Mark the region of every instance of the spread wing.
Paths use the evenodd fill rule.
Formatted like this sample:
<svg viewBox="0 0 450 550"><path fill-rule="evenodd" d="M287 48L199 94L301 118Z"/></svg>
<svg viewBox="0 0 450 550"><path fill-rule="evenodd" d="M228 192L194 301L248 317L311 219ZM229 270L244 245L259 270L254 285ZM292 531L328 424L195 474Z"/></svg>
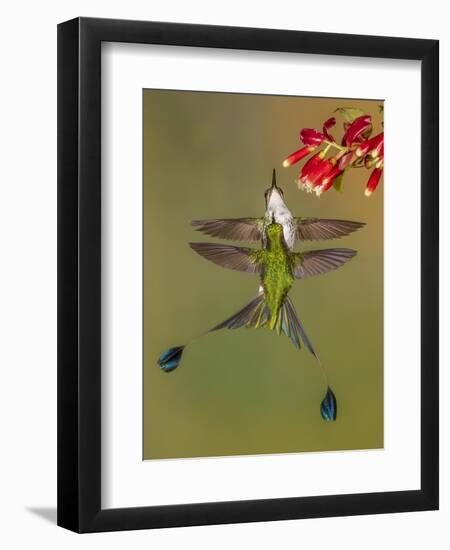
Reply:
<svg viewBox="0 0 450 550"><path fill-rule="evenodd" d="M196 220L191 222L193 227L197 230L212 237L217 237L237 241L260 241L264 221L263 218L239 218L235 219L218 219ZM348 235L360 228L365 226L365 223L345 220L324 219L314 218L295 218L296 226L296 238L300 241L326 240L339 238Z"/></svg>
<svg viewBox="0 0 450 550"><path fill-rule="evenodd" d="M354 257L358 253L354 250L345 248L334 248L332 249L316 250L300 253L293 254L294 259L293 268L293 274L296 279L301 279L329 272L338 268Z"/></svg>
<svg viewBox="0 0 450 550"><path fill-rule="evenodd" d="M296 238L301 241L326 240L339 238L347 235L366 225L365 223L345 220L311 218L310 218L295 218L297 227Z"/></svg>
<svg viewBox="0 0 450 550"><path fill-rule="evenodd" d="M228 240L241 241L257 241L261 239L261 229L263 221L261 218L239 218L237 219L220 219L198 220L191 221L191 224L195 229L205 234L215 237L223 238Z"/></svg>
<svg viewBox="0 0 450 550"><path fill-rule="evenodd" d="M254 250L249 248L244 248L227 245L211 243L188 243L193 250L206 259L222 267L239 271L251 273L255 274L260 272L260 263L261 251Z"/></svg>

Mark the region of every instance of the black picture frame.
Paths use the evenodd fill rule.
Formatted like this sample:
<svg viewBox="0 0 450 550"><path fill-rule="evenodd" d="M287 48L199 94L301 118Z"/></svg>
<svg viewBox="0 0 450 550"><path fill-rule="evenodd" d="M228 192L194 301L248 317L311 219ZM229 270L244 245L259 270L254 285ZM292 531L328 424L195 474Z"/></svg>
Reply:
<svg viewBox="0 0 450 550"><path fill-rule="evenodd" d="M439 128L438 83L439 43L435 40L367 36L154 22L77 18L58 25L58 525L77 532L91 532L306 518L430 510L438 509L439 476L438 405L438 142ZM101 510L101 75L101 45L103 41L200 47L416 60L421 63L421 490L178 505L126 508Z"/></svg>

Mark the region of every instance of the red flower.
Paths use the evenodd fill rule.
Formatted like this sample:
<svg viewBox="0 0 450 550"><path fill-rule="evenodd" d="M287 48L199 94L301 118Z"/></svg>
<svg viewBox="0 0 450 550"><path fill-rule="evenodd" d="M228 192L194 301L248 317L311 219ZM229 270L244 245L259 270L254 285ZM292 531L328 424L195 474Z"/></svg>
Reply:
<svg viewBox="0 0 450 550"><path fill-rule="evenodd" d="M378 184L382 174L383 170L382 166L377 166L372 172L370 176L366 187L365 194L368 198L376 188Z"/></svg>
<svg viewBox="0 0 450 550"><path fill-rule="evenodd" d="M371 138L372 122L371 116L365 114L360 109L352 108L338 108L344 119L344 132L340 144L328 131L336 125L336 117L331 117L324 121L322 127L322 132L312 128L303 128L300 133L300 139L304 146L287 157L282 164L287 168L314 153L306 162L301 169L297 182L299 188L310 192L314 191L318 195L330 189L338 177L342 177L344 172L352 168L359 168L364 167L372 171L366 189L366 195L370 196L377 186L380 180L384 165L384 131Z"/></svg>
<svg viewBox="0 0 450 550"><path fill-rule="evenodd" d="M307 174L311 173L316 167L323 159L324 155L320 152L311 157L304 165L301 170L299 177L299 179L301 179L305 178Z"/></svg>
<svg viewBox="0 0 450 550"><path fill-rule="evenodd" d="M300 138L303 143L308 146L317 146L323 143L326 138L326 136L314 129L305 128L300 131Z"/></svg>
<svg viewBox="0 0 450 550"><path fill-rule="evenodd" d="M328 174L327 176L322 179L320 189L320 193L328 191L333 185L334 181L343 171L339 166L335 166Z"/></svg>
<svg viewBox="0 0 450 550"><path fill-rule="evenodd" d="M384 133L382 138L372 150L370 155L374 158L379 158L383 159L384 157Z"/></svg>
<svg viewBox="0 0 450 550"><path fill-rule="evenodd" d="M296 151L286 158L283 163L283 167L288 167L298 162L308 155L316 149L316 147L312 146L306 146Z"/></svg>
<svg viewBox="0 0 450 550"><path fill-rule="evenodd" d="M322 180L331 172L335 165L336 160L325 159L323 150L312 157L302 168L299 177L298 183L299 187L311 192L317 187L320 187Z"/></svg>
<svg viewBox="0 0 450 550"><path fill-rule="evenodd" d="M336 123L336 118L332 117L328 119L323 123L323 133L328 141L335 142L335 140L331 134L329 134L328 130L333 127L334 127Z"/></svg>
<svg viewBox="0 0 450 550"><path fill-rule="evenodd" d="M377 157L384 143L384 132L372 138L361 143L356 150L356 154L358 157L362 157L370 153L373 157Z"/></svg>
<svg viewBox="0 0 450 550"><path fill-rule="evenodd" d="M354 153L355 152L351 151L347 153L346 153L340 158L339 163L339 167L342 171L343 170L350 164L353 159L354 155Z"/></svg>
<svg viewBox="0 0 450 550"><path fill-rule="evenodd" d="M364 135L370 131L372 124L371 117L368 115L364 115L355 119L348 127L343 137L342 143L347 147L351 147L355 142L362 141L364 137Z"/></svg>

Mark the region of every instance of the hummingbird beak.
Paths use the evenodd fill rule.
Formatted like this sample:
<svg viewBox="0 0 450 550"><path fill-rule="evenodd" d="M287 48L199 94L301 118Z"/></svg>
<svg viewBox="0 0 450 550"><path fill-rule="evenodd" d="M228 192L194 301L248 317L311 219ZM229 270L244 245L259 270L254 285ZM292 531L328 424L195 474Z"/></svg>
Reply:
<svg viewBox="0 0 450 550"><path fill-rule="evenodd" d="M268 204L274 191L278 192L274 196L280 195L282 197L283 193L282 189L277 186L276 177L276 171L277 170L273 169L272 179L272 183L271 187L266 190L265 194L266 208L268 207Z"/></svg>
<svg viewBox="0 0 450 550"><path fill-rule="evenodd" d="M272 184L271 188L273 189L277 189L276 178L276 170L274 169L273 168Z"/></svg>

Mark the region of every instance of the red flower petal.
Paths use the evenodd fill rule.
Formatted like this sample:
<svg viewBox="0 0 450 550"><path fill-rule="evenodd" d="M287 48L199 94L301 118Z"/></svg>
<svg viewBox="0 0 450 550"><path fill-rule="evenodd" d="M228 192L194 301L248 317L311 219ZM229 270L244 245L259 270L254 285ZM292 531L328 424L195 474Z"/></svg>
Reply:
<svg viewBox="0 0 450 550"><path fill-rule="evenodd" d="M363 116L359 117L348 127L344 136L343 141L348 148L361 138L363 134L369 130L371 126L371 118L368 114Z"/></svg>
<svg viewBox="0 0 450 550"><path fill-rule="evenodd" d="M357 157L362 157L366 155L370 150L372 146L372 140L366 140L359 145L355 152Z"/></svg>
<svg viewBox="0 0 450 550"><path fill-rule="evenodd" d="M318 186L326 175L327 176L333 170L334 166L335 165L328 160L324 160L322 164L317 167L313 175L312 175L314 179L313 183Z"/></svg>
<svg viewBox="0 0 450 550"><path fill-rule="evenodd" d="M382 167L378 168L375 168L372 172L370 176L366 187L365 194L368 198L371 195L376 188L380 180L383 169Z"/></svg>
<svg viewBox="0 0 450 550"><path fill-rule="evenodd" d="M351 162L352 161L354 156L354 152L350 151L342 156L339 161L338 165L340 170L342 170L346 168Z"/></svg>
<svg viewBox="0 0 450 550"><path fill-rule="evenodd" d="M316 147L310 146L306 146L296 151L289 156L284 160L283 165L284 167L288 167L298 162L308 155L316 149Z"/></svg>
<svg viewBox="0 0 450 550"><path fill-rule="evenodd" d="M303 166L300 172L299 177L301 179L305 178L306 180L306 176L315 168L317 164L321 162L323 158L323 155L319 152L311 157Z"/></svg>
<svg viewBox="0 0 450 550"><path fill-rule="evenodd" d="M336 142L332 135L328 132L329 129L335 126L336 122L336 118L332 117L328 119L323 123L323 133L326 137L328 141Z"/></svg>
<svg viewBox="0 0 450 550"><path fill-rule="evenodd" d="M303 143L308 146L316 146L321 144L326 138L326 136L314 129L305 128L300 131L300 138Z"/></svg>
<svg viewBox="0 0 450 550"><path fill-rule="evenodd" d="M318 160L309 166L306 163L301 173L300 181L308 186L313 187L320 184L318 183L333 169L334 165L331 161L327 159L323 159L320 153L315 157L318 157Z"/></svg>
<svg viewBox="0 0 450 550"><path fill-rule="evenodd" d="M372 156L377 156L384 142L384 133L380 133L372 138L361 143L356 150L356 156L360 157L364 156L369 153L372 153ZM375 154L373 153L375 150Z"/></svg>
<svg viewBox="0 0 450 550"><path fill-rule="evenodd" d="M381 133L377 141L373 144L373 147L371 151L371 156L375 158L376 157L383 157L384 155L384 133Z"/></svg>
<svg viewBox="0 0 450 550"><path fill-rule="evenodd" d="M333 185L333 183L336 177L344 171L338 167L340 166L335 166L329 173L327 176L322 179L321 184L321 191L324 192L328 191Z"/></svg>

